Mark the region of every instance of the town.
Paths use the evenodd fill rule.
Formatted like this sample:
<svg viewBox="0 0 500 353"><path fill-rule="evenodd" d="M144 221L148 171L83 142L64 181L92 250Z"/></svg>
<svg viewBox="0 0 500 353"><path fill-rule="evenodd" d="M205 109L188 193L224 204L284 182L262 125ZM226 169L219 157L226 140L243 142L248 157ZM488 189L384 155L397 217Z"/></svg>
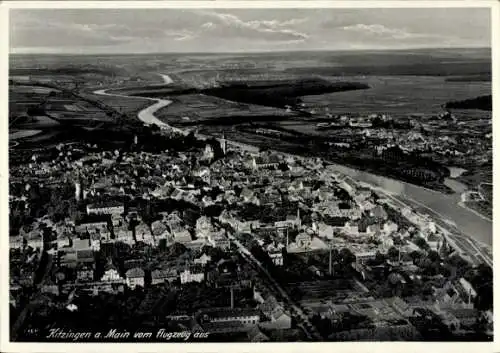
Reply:
<svg viewBox="0 0 500 353"><path fill-rule="evenodd" d="M471 256L431 217L378 189L343 175L319 157L303 157L231 143L224 137L208 140L196 135L197 144L152 153L143 148L148 142L135 135L130 148L111 149L104 145L76 142L59 144L43 156L34 153L28 162L10 166L10 297L12 338L43 342L51 331L60 327L77 330L128 330L152 328L166 332L196 332L208 341L433 340L489 340L493 333L492 294L492 268L478 257ZM165 139L173 138L161 131L154 131Z"/></svg>

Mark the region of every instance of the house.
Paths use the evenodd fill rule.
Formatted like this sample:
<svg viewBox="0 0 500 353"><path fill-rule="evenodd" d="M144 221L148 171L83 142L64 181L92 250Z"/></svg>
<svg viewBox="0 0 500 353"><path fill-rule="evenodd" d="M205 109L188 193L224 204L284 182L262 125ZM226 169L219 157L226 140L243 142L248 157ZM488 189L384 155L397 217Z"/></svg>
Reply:
<svg viewBox="0 0 500 353"><path fill-rule="evenodd" d="M431 250L438 251L440 245L441 239L442 238L438 235L434 233L431 233L427 238L427 240L426 241L429 246Z"/></svg>
<svg viewBox="0 0 500 353"><path fill-rule="evenodd" d="M53 294L57 296L60 294L59 287L59 286L51 281L50 282L42 285L41 290L42 293L48 293Z"/></svg>
<svg viewBox="0 0 500 353"><path fill-rule="evenodd" d="M403 316L406 317L410 317L412 314L412 310L409 304L401 298L396 296L391 298L386 299L386 302L394 309Z"/></svg>
<svg viewBox="0 0 500 353"><path fill-rule="evenodd" d="M267 158L262 156L257 157L253 157L252 160L251 164L253 169L255 170L271 168L275 168L278 167L280 162L277 156L273 155L272 155L268 157Z"/></svg>
<svg viewBox="0 0 500 353"><path fill-rule="evenodd" d="M75 238L77 239L73 239L73 249L78 252L79 251L86 250L90 250L91 248L90 243L90 239L83 239Z"/></svg>
<svg viewBox="0 0 500 353"><path fill-rule="evenodd" d="M314 222L312 225L312 229L316 232L317 236L321 238L332 239L334 235L334 231L336 229L330 225L328 225L323 222Z"/></svg>
<svg viewBox="0 0 500 353"><path fill-rule="evenodd" d="M93 250L89 248L90 249L81 250L77 250L76 253L76 260L77 264L83 263L86 264L94 264L95 260L94 254Z"/></svg>
<svg viewBox="0 0 500 353"><path fill-rule="evenodd" d="M261 301L261 303L258 307L262 312L267 319L267 321L261 321L260 325L264 328L273 330L274 329L287 329L291 328L292 320L290 315L285 312L283 306L276 299L273 295L269 295L264 298L257 291L258 296L256 299L257 301Z"/></svg>
<svg viewBox="0 0 500 353"><path fill-rule="evenodd" d="M113 263L111 259L112 258L109 258L107 264L106 264L104 273L101 279L102 282L115 283L122 283L125 281L124 280L119 273L117 268Z"/></svg>
<svg viewBox="0 0 500 353"><path fill-rule="evenodd" d="M354 255L357 263L361 263L363 264L370 260L372 260L376 258L376 251L372 250L372 251L359 251L354 252Z"/></svg>
<svg viewBox="0 0 500 353"><path fill-rule="evenodd" d="M64 248L64 249L58 252L59 265L62 267L75 268L76 268L77 264L77 255L76 251L72 248Z"/></svg>
<svg viewBox="0 0 500 353"><path fill-rule="evenodd" d="M222 249L222 250L226 250L230 248L230 241L226 235L224 233L226 232L223 230L220 231L211 233L208 238L209 243L214 247Z"/></svg>
<svg viewBox="0 0 500 353"><path fill-rule="evenodd" d="M77 274L77 281L80 282L90 282L94 280L94 269L87 265L83 265L83 264L78 266L76 270Z"/></svg>
<svg viewBox="0 0 500 353"><path fill-rule="evenodd" d="M271 320L267 322L262 322L263 326L268 329L290 329L292 326L292 320L291 316L287 313L281 305L279 305L271 311L269 318Z"/></svg>
<svg viewBox="0 0 500 353"><path fill-rule="evenodd" d="M475 289L473 287L471 283L462 277L462 278L459 279L460 286L461 286L464 292L470 299L474 299L477 297L477 293Z"/></svg>
<svg viewBox="0 0 500 353"><path fill-rule="evenodd" d="M205 266L211 261L211 257L210 256L206 254L202 254L200 257L194 260L194 263L197 264L204 266Z"/></svg>
<svg viewBox="0 0 500 353"><path fill-rule="evenodd" d="M83 234L90 233L88 234L99 233L105 233L110 232L108 228L111 223L111 217L108 215L89 215L83 219L75 225L75 230L77 234Z"/></svg>
<svg viewBox="0 0 500 353"><path fill-rule="evenodd" d="M252 202L255 196L255 193L250 189L246 187L244 187L241 192L240 195L240 197L245 203Z"/></svg>
<svg viewBox="0 0 500 353"><path fill-rule="evenodd" d="M383 227L383 231L387 234L390 234L398 231L398 225L395 223L391 221L387 221L389 222L384 223Z"/></svg>
<svg viewBox="0 0 500 353"><path fill-rule="evenodd" d="M167 282L168 283L172 283L177 280L178 276L178 273L176 269L157 269L151 272L151 284L154 285Z"/></svg>
<svg viewBox="0 0 500 353"><path fill-rule="evenodd" d="M93 250L91 251L99 252L101 245L101 235L98 233L94 233L90 235L90 248Z"/></svg>
<svg viewBox="0 0 500 353"><path fill-rule="evenodd" d="M373 210L376 206L375 204L367 200L360 202L359 205L360 209L363 211L369 211Z"/></svg>
<svg viewBox="0 0 500 353"><path fill-rule="evenodd" d="M255 309L237 308L215 308L202 310L199 313L203 321L207 321L212 323L231 322L238 322L245 326L256 326L260 321L260 315L259 311Z"/></svg>
<svg viewBox="0 0 500 353"><path fill-rule="evenodd" d="M279 191L275 189L271 188L268 188L258 196L259 202L262 205L269 205L279 203L282 201L282 197Z"/></svg>
<svg viewBox="0 0 500 353"><path fill-rule="evenodd" d="M156 237L165 239L168 238L169 234L168 228L166 224L165 224L161 221L154 221L151 225L152 234Z"/></svg>
<svg viewBox="0 0 500 353"><path fill-rule="evenodd" d="M249 332L249 327L245 326L239 321L222 321L214 322L206 321L201 324L202 329L206 332L210 332L212 334L219 334L240 333Z"/></svg>
<svg viewBox="0 0 500 353"><path fill-rule="evenodd" d="M211 232L213 232L214 228L211 219L205 216L201 216L196 222L196 236L197 238L204 237L202 238L207 238Z"/></svg>
<svg viewBox="0 0 500 353"><path fill-rule="evenodd" d="M190 233L185 229L179 229L178 227L178 229L172 232L173 240L174 242L183 244L191 242L192 240Z"/></svg>
<svg viewBox="0 0 500 353"><path fill-rule="evenodd" d="M180 273L180 278L181 284L196 282L200 283L204 281L205 277L204 268L199 265L192 265L190 266L189 266Z"/></svg>
<svg viewBox="0 0 500 353"><path fill-rule="evenodd" d="M452 315L457 319L460 324L460 327L465 328L467 328L475 325L479 317L479 313L477 309L471 308L461 308L457 309L448 309L447 312Z"/></svg>
<svg viewBox="0 0 500 353"><path fill-rule="evenodd" d="M304 232L302 232L296 236L295 242L297 246L298 247L304 249L311 247L312 239L311 235Z"/></svg>
<svg viewBox="0 0 500 353"><path fill-rule="evenodd" d="M173 212L164 218L165 223L169 226L171 232L172 232L181 228L182 228L183 221L182 219L177 212Z"/></svg>
<svg viewBox="0 0 500 353"><path fill-rule="evenodd" d="M251 232L255 229L259 228L261 224L260 225L260 220L249 220L247 221L243 221L238 223L236 229L241 232Z"/></svg>
<svg viewBox="0 0 500 353"><path fill-rule="evenodd" d="M127 271L125 276L127 285L129 288L133 289L137 286L144 287L144 278L145 274L143 270L140 268L136 267L131 269Z"/></svg>
<svg viewBox="0 0 500 353"><path fill-rule="evenodd" d="M276 244L269 244L269 245L266 249L266 251L268 255L272 261L275 266L283 266L283 254L282 250L283 246L279 246Z"/></svg>
<svg viewBox="0 0 500 353"><path fill-rule="evenodd" d="M96 215L105 214L116 215L120 215L124 213L124 205L120 202L111 201L109 202L105 202L94 204L87 205L87 214L90 215L94 214Z"/></svg>
<svg viewBox="0 0 500 353"><path fill-rule="evenodd" d="M298 179L292 181L289 186L288 189L290 191L295 191L304 189L304 184L302 180Z"/></svg>
<svg viewBox="0 0 500 353"><path fill-rule="evenodd" d="M143 240L143 238L147 237L151 237L152 235L151 229L145 222L141 221L136 225L135 229L136 237L138 241Z"/></svg>
<svg viewBox="0 0 500 353"><path fill-rule="evenodd" d="M388 216L387 213L382 206L378 205L370 211L370 215L376 219L381 220L387 220Z"/></svg>
<svg viewBox="0 0 500 353"><path fill-rule="evenodd" d="M183 243L183 244L185 247L194 251L198 251L202 249L204 246L209 245L208 242L208 240L204 238L200 238L191 241L187 243Z"/></svg>
<svg viewBox="0 0 500 353"><path fill-rule="evenodd" d="M354 200L359 203L366 200L370 198L372 194L372 190L370 188L364 187L358 187L356 191L355 190Z"/></svg>

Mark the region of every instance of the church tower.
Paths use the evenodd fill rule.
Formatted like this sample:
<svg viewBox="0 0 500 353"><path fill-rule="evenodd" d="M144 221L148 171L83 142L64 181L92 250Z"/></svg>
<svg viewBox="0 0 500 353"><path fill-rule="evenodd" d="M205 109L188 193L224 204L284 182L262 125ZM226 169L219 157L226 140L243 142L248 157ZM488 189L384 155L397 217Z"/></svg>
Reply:
<svg viewBox="0 0 500 353"><path fill-rule="evenodd" d="M221 148L224 156L225 154L226 156L227 150L227 141L225 137L225 133L223 131L222 135L221 142L220 140Z"/></svg>

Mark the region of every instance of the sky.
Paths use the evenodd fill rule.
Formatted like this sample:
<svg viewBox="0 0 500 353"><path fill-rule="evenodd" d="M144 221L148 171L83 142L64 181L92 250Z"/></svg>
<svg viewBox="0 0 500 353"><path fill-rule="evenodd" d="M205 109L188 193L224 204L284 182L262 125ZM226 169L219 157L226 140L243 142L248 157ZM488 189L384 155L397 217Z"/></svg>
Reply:
<svg viewBox="0 0 500 353"><path fill-rule="evenodd" d="M471 8L335 9L324 9L96 9L14 9L10 11L9 23L10 29L10 53L116 54L121 53L229 52L241 52L287 50L339 50L480 47L491 47L490 10L486 8Z"/></svg>

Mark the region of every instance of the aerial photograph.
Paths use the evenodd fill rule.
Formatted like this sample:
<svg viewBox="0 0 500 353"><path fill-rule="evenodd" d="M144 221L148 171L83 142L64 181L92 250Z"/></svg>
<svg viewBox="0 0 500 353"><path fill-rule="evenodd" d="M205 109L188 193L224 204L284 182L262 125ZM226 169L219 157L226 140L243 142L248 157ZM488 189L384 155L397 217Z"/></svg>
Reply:
<svg viewBox="0 0 500 353"><path fill-rule="evenodd" d="M9 70L8 81L9 215L9 342L61 343L280 342L400 341L493 342L493 189L491 8L414 8L17 8L9 10Z"/></svg>

